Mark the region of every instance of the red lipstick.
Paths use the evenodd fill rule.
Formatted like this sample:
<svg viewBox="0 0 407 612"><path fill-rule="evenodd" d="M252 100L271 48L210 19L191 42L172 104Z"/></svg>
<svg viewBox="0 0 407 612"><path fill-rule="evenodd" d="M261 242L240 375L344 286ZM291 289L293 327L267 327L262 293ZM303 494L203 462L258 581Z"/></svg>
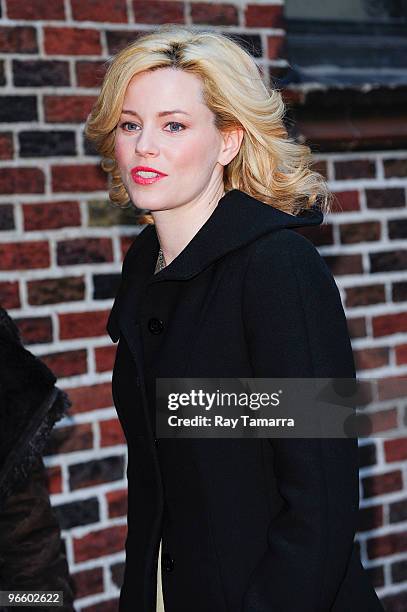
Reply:
<svg viewBox="0 0 407 612"><path fill-rule="evenodd" d="M130 171L133 181L138 184L144 185L154 183L168 175L155 169L150 167L140 166L136 166Z"/></svg>

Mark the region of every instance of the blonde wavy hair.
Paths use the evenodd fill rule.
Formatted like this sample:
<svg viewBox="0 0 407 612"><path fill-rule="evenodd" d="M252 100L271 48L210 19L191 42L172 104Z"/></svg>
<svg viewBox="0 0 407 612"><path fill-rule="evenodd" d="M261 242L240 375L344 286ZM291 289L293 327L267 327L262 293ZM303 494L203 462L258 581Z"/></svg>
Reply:
<svg viewBox="0 0 407 612"><path fill-rule="evenodd" d="M280 91L266 85L254 60L246 50L225 34L181 25L165 24L138 38L113 57L105 76L99 96L86 122L85 135L102 157L102 167L110 176L109 200L124 208L131 201L122 180L114 152L115 132L121 113L126 89L132 77L139 73L169 67L192 73L201 78L204 101L215 117L215 125L221 132L238 127L243 128L244 134L238 155L224 167L224 188L226 192L236 188L276 208L294 215L312 206L320 208L324 213L329 212L333 197L323 176L309 167L314 163L310 147L298 143L289 136L283 122L286 110ZM154 223L151 214L144 214L141 223Z"/></svg>

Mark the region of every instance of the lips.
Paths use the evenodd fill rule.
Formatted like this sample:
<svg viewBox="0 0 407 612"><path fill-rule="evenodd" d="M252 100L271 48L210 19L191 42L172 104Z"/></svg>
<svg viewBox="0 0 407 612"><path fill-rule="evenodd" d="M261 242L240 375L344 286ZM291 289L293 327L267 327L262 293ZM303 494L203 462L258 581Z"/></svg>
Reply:
<svg viewBox="0 0 407 612"><path fill-rule="evenodd" d="M153 168L149 167L142 166L138 166L131 169L130 173L134 182L138 184L149 184L157 181L167 176L167 174L161 172ZM139 172L155 173L155 176L144 176L139 174Z"/></svg>

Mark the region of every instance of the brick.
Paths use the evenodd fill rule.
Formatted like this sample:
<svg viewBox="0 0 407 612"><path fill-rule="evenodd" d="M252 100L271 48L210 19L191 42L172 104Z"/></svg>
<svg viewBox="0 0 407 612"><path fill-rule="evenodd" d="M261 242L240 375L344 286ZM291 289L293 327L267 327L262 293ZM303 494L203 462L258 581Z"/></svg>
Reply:
<svg viewBox="0 0 407 612"><path fill-rule="evenodd" d="M386 301L385 294L385 286L382 284L377 284L373 285L364 285L356 287L346 288L345 291L346 296L345 303L347 308L370 305L384 302Z"/></svg>
<svg viewBox="0 0 407 612"><path fill-rule="evenodd" d="M317 160L319 161L314 160L311 166L311 168L314 172L318 172L319 173L327 180L328 174L328 169L327 162L323 160ZM290 93L294 93L294 92L287 90L283 92L280 92L284 95L289 95Z"/></svg>
<svg viewBox="0 0 407 612"><path fill-rule="evenodd" d="M376 221L370 221L372 222L350 223L342 224L339 226L340 240L343 244L352 244L369 241L376 241L381 239L381 227L380 222Z"/></svg>
<svg viewBox="0 0 407 612"><path fill-rule="evenodd" d="M101 441L101 447L111 446L118 445L126 443L123 431L120 423L118 419L112 419L105 421L100 421L99 425L100 429Z"/></svg>
<svg viewBox="0 0 407 612"><path fill-rule="evenodd" d="M124 579L124 577L125 563L123 562L113 564L110 568L113 583L120 589L123 583Z"/></svg>
<svg viewBox="0 0 407 612"><path fill-rule="evenodd" d="M347 318L347 325L349 334L351 338L365 337L367 334L366 325L366 321L364 317L356 317L352 318Z"/></svg>
<svg viewBox="0 0 407 612"><path fill-rule="evenodd" d="M365 571L372 586L376 589L380 587L384 586L385 581L384 576L384 570L383 566L375 566L371 567L365 568Z"/></svg>
<svg viewBox="0 0 407 612"><path fill-rule="evenodd" d="M397 470L379 475L369 476L361 479L363 495L364 498L368 498L386 494L389 493L402 490L403 488L402 474L400 470Z"/></svg>
<svg viewBox="0 0 407 612"><path fill-rule="evenodd" d="M286 36L267 36L267 53L269 59L276 59L283 58L286 54Z"/></svg>
<svg viewBox="0 0 407 612"><path fill-rule="evenodd" d="M402 437L389 440L384 440L383 446L385 455L385 459L387 463L398 461L403 461L407 459L407 437Z"/></svg>
<svg viewBox="0 0 407 612"><path fill-rule="evenodd" d="M395 350L396 364L399 365L407 364L407 344L403 344L394 347Z"/></svg>
<svg viewBox="0 0 407 612"><path fill-rule="evenodd" d="M225 3L219 4L215 4L211 2L193 2L191 5L191 17L192 23L210 25L224 25L228 26L235 25L239 25L237 7L232 4ZM175 8L178 3L174 2Z"/></svg>
<svg viewBox="0 0 407 612"><path fill-rule="evenodd" d="M358 447L358 462L359 468L374 465L376 464L376 447L375 443L368 443Z"/></svg>
<svg viewBox="0 0 407 612"><path fill-rule="evenodd" d="M321 226L312 226L301 228L295 228L293 229L307 238L316 246L334 245L333 226L330 224L324 224Z"/></svg>
<svg viewBox="0 0 407 612"><path fill-rule="evenodd" d="M117 612L119 605L119 599L117 598L115 599L104 600L100 603L95 604L88 606L84 606L81 608L81 612Z"/></svg>
<svg viewBox="0 0 407 612"><path fill-rule="evenodd" d="M36 32L35 28L25 26L21 27L16 26L12 27L0 27L0 53L37 53L38 51Z"/></svg>
<svg viewBox="0 0 407 612"><path fill-rule="evenodd" d="M103 556L123 551L127 532L127 525L118 525L89 533L82 537L73 537L73 547L75 564L92 559L96 559Z"/></svg>
<svg viewBox="0 0 407 612"><path fill-rule="evenodd" d="M100 520L99 503L98 499L96 497L75 501L55 506L52 507L57 517L58 523L61 529L70 529L98 522Z"/></svg>
<svg viewBox="0 0 407 612"><path fill-rule="evenodd" d="M381 401L392 399L396 399L403 398L407 397L407 380L405 376L401 375L396 375L392 376L387 376L384 378L378 378L377 381L377 388L376 386L378 400Z"/></svg>
<svg viewBox="0 0 407 612"><path fill-rule="evenodd" d="M127 490L115 490L107 493L106 497L108 506L108 514L109 518L114 518L122 516L126 516L128 507L127 498Z"/></svg>
<svg viewBox="0 0 407 612"><path fill-rule="evenodd" d="M54 304L64 302L80 301L85 299L85 282L83 276L76 277L72 276L67 277L43 279L28 281L27 286L27 290L28 296L27 300L30 305L39 306L49 304Z"/></svg>
<svg viewBox="0 0 407 612"><path fill-rule="evenodd" d="M89 450L93 448L93 434L91 424L84 423L86 424L77 424L72 426L55 428L53 429L42 454L49 456L49 455L64 454L84 450Z"/></svg>
<svg viewBox="0 0 407 612"><path fill-rule="evenodd" d="M369 559L372 559L399 553L403 553L407 551L407 533L397 532L399 533L389 533L385 535L372 538L367 541L367 555Z"/></svg>
<svg viewBox="0 0 407 612"><path fill-rule="evenodd" d="M100 55L101 51L100 34L97 29L91 29L67 27L44 27L44 44L45 52L50 55Z"/></svg>
<svg viewBox="0 0 407 612"><path fill-rule="evenodd" d="M14 319L20 331L23 343L26 344L47 343L52 342L53 338L52 325L52 321L50 317L25 317L27 318Z"/></svg>
<svg viewBox="0 0 407 612"><path fill-rule="evenodd" d="M0 231L7 231L15 229L14 216L14 209L12 205L6 204L2 204L0 207Z"/></svg>
<svg viewBox="0 0 407 612"><path fill-rule="evenodd" d="M363 178L376 178L376 173L375 162L370 160L348 160L346 161L340 161L334 162L334 172L336 180L360 179Z"/></svg>
<svg viewBox="0 0 407 612"><path fill-rule="evenodd" d="M0 160L12 159L14 154L12 133L2 133L0 136Z"/></svg>
<svg viewBox="0 0 407 612"><path fill-rule="evenodd" d="M57 60L13 60L13 85L20 87L33 87L70 86L69 66L68 62Z"/></svg>
<svg viewBox="0 0 407 612"><path fill-rule="evenodd" d="M11 95L7 96L0 96L0 122L5 123L35 121L38 119L37 112L37 97L32 95L24 96Z"/></svg>
<svg viewBox="0 0 407 612"><path fill-rule="evenodd" d="M392 285L392 299L394 302L405 301L407 300L407 284L406 280L401 282L394 282Z"/></svg>
<svg viewBox="0 0 407 612"><path fill-rule="evenodd" d="M99 165L89 164L84 164L80 165L61 165L52 167L52 188L54 192L87 192L105 190L107 189L107 179L106 175Z"/></svg>
<svg viewBox="0 0 407 612"><path fill-rule="evenodd" d="M7 0L7 14L10 19L43 20L61 20L65 19L64 0L52 0L52 3L48 0L30 0L30 2L21 2L21 0Z"/></svg>
<svg viewBox="0 0 407 612"><path fill-rule="evenodd" d="M400 177L407 177L407 159L389 159L383 160L384 174L385 178Z"/></svg>
<svg viewBox="0 0 407 612"><path fill-rule="evenodd" d="M389 522L392 523L402 522L407 520L407 497L398 501L393 502L389 504Z"/></svg>
<svg viewBox="0 0 407 612"><path fill-rule="evenodd" d="M20 308L21 306L19 294L19 283L16 281L5 281L0 283L0 303L3 308L8 309Z"/></svg>
<svg viewBox="0 0 407 612"><path fill-rule="evenodd" d="M402 559L391 564L391 577L393 583L399 583L407 581L407 559Z"/></svg>
<svg viewBox="0 0 407 612"><path fill-rule="evenodd" d="M92 200L87 203L88 207L88 225L92 227L108 227L114 225L138 225L137 216L138 212L133 205L123 208L108 201L104 200Z"/></svg>
<svg viewBox="0 0 407 612"><path fill-rule="evenodd" d="M100 409L109 408L113 406L111 383L109 382L67 389L72 405L70 409L70 414L82 413Z"/></svg>
<svg viewBox="0 0 407 612"><path fill-rule="evenodd" d="M97 88L101 86L107 67L107 63L103 61L84 61L76 61L76 77L78 86L82 87Z"/></svg>
<svg viewBox="0 0 407 612"><path fill-rule="evenodd" d="M81 226L81 221L79 203L75 201L61 201L57 202L48 202L31 204L23 204L24 231L36 231L46 229L55 229L67 227Z"/></svg>
<svg viewBox="0 0 407 612"><path fill-rule="evenodd" d="M407 590L403 590L396 594L390 594L386 596L381 596L381 603L384 608L387 612L404 612L406 608L407 600Z"/></svg>
<svg viewBox="0 0 407 612"><path fill-rule="evenodd" d="M379 315L372 318L373 337L377 337L384 336L399 333L407 332L407 312L402 312L398 313L384 315Z"/></svg>
<svg viewBox="0 0 407 612"><path fill-rule="evenodd" d="M27 242L5 243L0 244L0 270L11 270L45 268L50 266L50 260L49 245L47 241L31 241Z"/></svg>
<svg viewBox="0 0 407 612"><path fill-rule="evenodd" d="M377 272L382 272L402 270L407 269L407 250L398 249L400 250L371 253L369 254L370 270L372 273Z"/></svg>
<svg viewBox="0 0 407 612"><path fill-rule="evenodd" d="M283 6L279 5L270 6L264 5L248 4L244 12L245 23L247 27L276 28L285 28L285 23L283 11Z"/></svg>
<svg viewBox="0 0 407 612"><path fill-rule="evenodd" d="M388 221L388 234L390 239L403 239L407 238L407 219L403 218L397 219L392 219Z"/></svg>
<svg viewBox="0 0 407 612"><path fill-rule="evenodd" d="M370 530L375 529L383 525L383 505L376 505L359 509L358 518L358 523L357 530L358 532Z"/></svg>
<svg viewBox="0 0 407 612"><path fill-rule="evenodd" d="M353 351L354 355L356 368L358 371L363 370L375 368L383 367L389 364L389 347L372 347L374 348L369 348L357 350Z"/></svg>
<svg viewBox="0 0 407 612"><path fill-rule="evenodd" d="M381 189L377 188L375 189L366 189L366 202L367 208L374 209L402 207L406 205L404 190L400 188L383 188Z"/></svg>
<svg viewBox="0 0 407 612"><path fill-rule="evenodd" d="M173 23L184 24L184 15L183 4L182 2L167 0L151 0L147 3L144 3L137 0L133 0L133 5L134 17L136 23L158 24Z"/></svg>
<svg viewBox="0 0 407 612"><path fill-rule="evenodd" d="M121 236L120 239L121 251L122 259L123 259L127 251L133 243L137 236L138 235L129 235L125 236Z"/></svg>
<svg viewBox="0 0 407 612"><path fill-rule="evenodd" d="M372 413L369 415L372 434L386 431L397 428L397 411L394 407L389 409L383 410Z"/></svg>
<svg viewBox="0 0 407 612"><path fill-rule="evenodd" d="M257 34L251 34L227 32L232 40L234 40L241 46L245 49L255 58L263 58L263 49L261 37ZM263 75L263 66L258 66L261 75Z"/></svg>
<svg viewBox="0 0 407 612"><path fill-rule="evenodd" d="M77 265L87 263L101 263L113 261L113 255L112 242L110 238L87 238L72 239L58 242L57 247L57 261L58 265Z"/></svg>
<svg viewBox="0 0 407 612"><path fill-rule="evenodd" d="M98 567L80 571L71 574L76 588L76 598L80 598L104 592L103 569L104 568Z"/></svg>
<svg viewBox="0 0 407 612"><path fill-rule="evenodd" d="M48 367L52 370L56 377L68 377L87 373L87 355L86 350L78 350L66 351L52 354L42 355L41 358Z"/></svg>
<svg viewBox="0 0 407 612"><path fill-rule="evenodd" d="M117 22L127 22L126 0L105 0L101 3L99 0L86 0L86 3L81 0L71 0L73 20L80 21Z"/></svg>
<svg viewBox="0 0 407 612"><path fill-rule="evenodd" d="M82 488L119 480L123 479L124 475L124 456L120 455L107 457L102 459L94 460L89 460L85 462L68 466L69 474L70 490L76 490Z"/></svg>
<svg viewBox="0 0 407 612"><path fill-rule="evenodd" d="M105 347L99 347L95 348L95 356L96 370L97 372L112 371L114 364L116 352L116 346L109 346Z"/></svg>
<svg viewBox="0 0 407 612"><path fill-rule="evenodd" d="M47 157L76 155L76 137L75 132L66 130L62 131L50 131L37 130L33 131L26 131L20 132L18 136L20 145L20 157Z"/></svg>
<svg viewBox="0 0 407 612"><path fill-rule="evenodd" d="M362 259L360 255L342 255L334 255L324 256L325 261L334 276L356 274L363 274L363 268Z"/></svg>
<svg viewBox="0 0 407 612"><path fill-rule="evenodd" d="M38 168L25 167L16 168L12 167L0 169L0 193L7 194L21 194L44 193L44 186L45 184L43 171Z"/></svg>
<svg viewBox="0 0 407 612"><path fill-rule="evenodd" d="M62 478L61 467L57 466L46 467L46 473L47 487L50 494L57 494L62 492Z"/></svg>
<svg viewBox="0 0 407 612"><path fill-rule="evenodd" d="M76 313L67 313L58 315L59 320L60 338L63 339L69 339L91 337L106 335L106 329L107 319L110 311L92 311Z"/></svg>
<svg viewBox="0 0 407 612"><path fill-rule="evenodd" d="M44 97L44 106L45 118L47 122L70 123L81 123L85 121L92 107L96 100L96 96L66 95L51 95Z"/></svg>
<svg viewBox="0 0 407 612"><path fill-rule="evenodd" d="M114 298L119 288L121 277L121 273L116 273L112 274L94 274L92 278L93 278L93 294L92 298L95 300L100 300Z"/></svg>
<svg viewBox="0 0 407 612"><path fill-rule="evenodd" d="M334 192L334 199L332 204L331 213L335 213L348 212L360 210L359 191L349 190L351 191L342 191Z"/></svg>
<svg viewBox="0 0 407 612"><path fill-rule="evenodd" d="M123 30L125 31L115 30L111 31L107 30L105 34L106 36L107 45L109 54L115 54L129 44L135 42L140 34L144 33L144 32L133 30Z"/></svg>

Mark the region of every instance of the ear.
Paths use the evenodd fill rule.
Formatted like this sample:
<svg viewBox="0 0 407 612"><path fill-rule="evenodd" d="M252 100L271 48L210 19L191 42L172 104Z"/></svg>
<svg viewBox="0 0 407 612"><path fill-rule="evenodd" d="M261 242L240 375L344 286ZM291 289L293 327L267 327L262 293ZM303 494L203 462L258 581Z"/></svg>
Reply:
<svg viewBox="0 0 407 612"><path fill-rule="evenodd" d="M218 161L225 167L229 162L233 160L238 153L243 139L244 133L244 129L240 126L235 128L222 132L223 144Z"/></svg>

